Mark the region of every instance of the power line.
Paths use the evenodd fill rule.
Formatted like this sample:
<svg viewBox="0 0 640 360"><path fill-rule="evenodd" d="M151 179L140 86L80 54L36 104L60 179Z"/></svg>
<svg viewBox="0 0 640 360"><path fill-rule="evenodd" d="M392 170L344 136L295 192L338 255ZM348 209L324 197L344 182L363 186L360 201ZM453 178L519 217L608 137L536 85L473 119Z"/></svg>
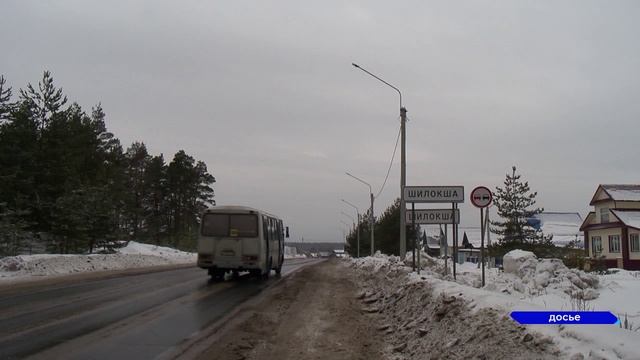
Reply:
<svg viewBox="0 0 640 360"><path fill-rule="evenodd" d="M385 179L382 186L380 190L375 197L377 199L382 192L385 186L390 173L395 156L399 141L401 133L401 128L399 128L399 129L394 149L390 163Z"/></svg>

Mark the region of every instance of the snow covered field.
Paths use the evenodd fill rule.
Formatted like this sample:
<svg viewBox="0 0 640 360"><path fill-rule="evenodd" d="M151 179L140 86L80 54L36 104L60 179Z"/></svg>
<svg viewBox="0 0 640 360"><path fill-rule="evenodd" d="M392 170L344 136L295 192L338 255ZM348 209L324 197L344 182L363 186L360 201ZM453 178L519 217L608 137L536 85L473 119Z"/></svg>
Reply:
<svg viewBox="0 0 640 360"><path fill-rule="evenodd" d="M34 255L23 255L12 257L7 257L0 259L0 283L38 279L49 276L58 276L86 272L130 269L164 265L195 264L198 254L184 252L171 248L157 246L130 241L127 246L117 250L115 254L65 255L56 254Z"/></svg>
<svg viewBox="0 0 640 360"><path fill-rule="evenodd" d="M586 310L611 311L624 319L625 313L633 330L622 329L617 325L532 325L526 327L553 340L562 353L562 357L574 359L640 359L640 330L635 331L640 325L640 273L621 270L614 274L606 275L594 275L566 268L559 260L518 259L520 264L514 273L501 272L496 269L486 269L486 287L480 288L481 269L475 264L467 263L458 266L458 274L455 282L451 275L443 276L444 264L442 260L431 258L423 254L423 270L420 275L410 269L410 259L403 262L398 257L375 254L377 256L350 260L356 268L386 277L400 277L399 281L408 286L415 283L428 283L430 291L448 296L456 296L465 300L468 306L476 311L483 309L494 309L505 315L516 310L556 311L561 310Z"/></svg>

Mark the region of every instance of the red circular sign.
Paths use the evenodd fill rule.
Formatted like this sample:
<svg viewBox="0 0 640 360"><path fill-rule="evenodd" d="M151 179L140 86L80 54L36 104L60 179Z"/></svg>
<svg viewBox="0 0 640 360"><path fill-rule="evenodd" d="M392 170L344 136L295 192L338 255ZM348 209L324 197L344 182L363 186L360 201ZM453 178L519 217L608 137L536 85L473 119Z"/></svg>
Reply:
<svg viewBox="0 0 640 360"><path fill-rule="evenodd" d="M471 193L471 201L473 205L479 208L483 208L488 206L492 203L493 197L491 190L486 187L482 186L477 186Z"/></svg>

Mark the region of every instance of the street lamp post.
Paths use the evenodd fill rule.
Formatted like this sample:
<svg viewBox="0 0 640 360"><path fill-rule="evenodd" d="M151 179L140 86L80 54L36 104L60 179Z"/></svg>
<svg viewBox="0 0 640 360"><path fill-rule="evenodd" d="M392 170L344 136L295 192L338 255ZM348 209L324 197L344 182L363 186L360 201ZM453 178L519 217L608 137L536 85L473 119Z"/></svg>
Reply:
<svg viewBox="0 0 640 360"><path fill-rule="evenodd" d="M369 187L370 197L370 234L371 246L370 244L371 256L375 255L374 254L374 202L374 198L371 185L365 181L347 172L345 174L368 186Z"/></svg>
<svg viewBox="0 0 640 360"><path fill-rule="evenodd" d="M405 217L406 207L404 197L404 188L406 184L406 115L407 111L402 104L402 94L399 89L384 80L358 65L352 62L353 66L363 71L381 82L397 91L399 95L400 103L401 133L401 164L400 197L400 255L403 259L406 253L406 215Z"/></svg>
<svg viewBox="0 0 640 360"><path fill-rule="evenodd" d="M356 210L357 218L357 246L356 257L360 257L360 230L359 232L360 216L359 210L356 206L349 202L343 199L341 199L341 201L349 205L355 209Z"/></svg>

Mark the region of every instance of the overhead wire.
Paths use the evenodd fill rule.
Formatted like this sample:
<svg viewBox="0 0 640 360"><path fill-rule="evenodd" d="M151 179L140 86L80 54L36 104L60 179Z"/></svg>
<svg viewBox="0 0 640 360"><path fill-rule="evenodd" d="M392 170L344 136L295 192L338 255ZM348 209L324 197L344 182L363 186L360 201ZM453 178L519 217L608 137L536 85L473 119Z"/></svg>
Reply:
<svg viewBox="0 0 640 360"><path fill-rule="evenodd" d="M393 163L397 149L401 133L401 128L400 126L398 133L395 145L390 163L385 179L381 187L381 188L375 197L376 198L378 198L382 192L385 186L389 176Z"/></svg>

